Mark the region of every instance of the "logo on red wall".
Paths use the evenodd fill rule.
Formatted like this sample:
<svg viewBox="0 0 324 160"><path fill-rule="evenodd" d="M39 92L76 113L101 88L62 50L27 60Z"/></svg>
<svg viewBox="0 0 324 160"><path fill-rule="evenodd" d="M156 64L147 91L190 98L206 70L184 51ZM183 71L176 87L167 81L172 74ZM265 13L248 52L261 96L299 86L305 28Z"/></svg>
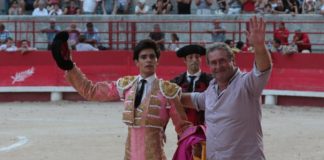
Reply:
<svg viewBox="0 0 324 160"><path fill-rule="evenodd" d="M31 68L21 72L17 72L14 76L11 76L12 81L13 79L12 84L15 84L17 82L22 82L26 79L34 74L34 69L35 71L34 67L31 67Z"/></svg>

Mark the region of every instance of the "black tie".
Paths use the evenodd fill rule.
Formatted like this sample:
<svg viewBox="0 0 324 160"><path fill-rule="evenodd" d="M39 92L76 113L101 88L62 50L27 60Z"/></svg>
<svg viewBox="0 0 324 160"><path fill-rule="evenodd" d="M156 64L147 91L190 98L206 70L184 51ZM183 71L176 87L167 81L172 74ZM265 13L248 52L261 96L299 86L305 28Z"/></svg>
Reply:
<svg viewBox="0 0 324 160"><path fill-rule="evenodd" d="M194 87L193 84L194 86L194 81L196 77L197 76L189 76L190 80L188 91L188 92L192 92Z"/></svg>
<svg viewBox="0 0 324 160"><path fill-rule="evenodd" d="M141 86L139 90L137 89L136 95L135 98L135 103L134 104L135 108L137 108L141 102L141 101L143 94L146 81L147 80L143 79L139 82L141 82Z"/></svg>

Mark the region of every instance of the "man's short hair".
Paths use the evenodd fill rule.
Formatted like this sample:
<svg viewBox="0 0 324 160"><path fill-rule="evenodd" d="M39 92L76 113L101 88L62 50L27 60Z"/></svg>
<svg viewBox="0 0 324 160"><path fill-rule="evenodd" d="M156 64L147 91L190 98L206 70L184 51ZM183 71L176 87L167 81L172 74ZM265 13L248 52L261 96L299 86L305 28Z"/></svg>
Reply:
<svg viewBox="0 0 324 160"><path fill-rule="evenodd" d="M152 41L154 40L147 39L143 39L145 40L141 40L135 47L133 53L133 60L138 60L139 56L139 54L142 50L147 49L153 49L158 60L160 56L160 51L159 47L156 42Z"/></svg>
<svg viewBox="0 0 324 160"><path fill-rule="evenodd" d="M222 50L226 52L227 54L228 59L230 60L234 60L234 54L233 52L227 44L222 42L217 42L213 44L209 47L208 48L206 54L206 59L208 64L209 62L208 57L209 53L210 53L217 50Z"/></svg>

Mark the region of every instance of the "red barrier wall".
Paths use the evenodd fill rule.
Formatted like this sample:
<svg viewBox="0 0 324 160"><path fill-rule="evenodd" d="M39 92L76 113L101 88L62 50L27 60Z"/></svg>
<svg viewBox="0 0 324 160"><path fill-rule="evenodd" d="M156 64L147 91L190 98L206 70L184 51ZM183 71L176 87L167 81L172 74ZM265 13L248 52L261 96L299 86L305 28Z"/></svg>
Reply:
<svg viewBox="0 0 324 160"><path fill-rule="evenodd" d="M22 55L18 53L10 53L0 52L0 86L70 86L63 77L63 72L56 67L55 62L52 58L50 52L46 51L38 51ZM266 88L269 89L290 90L303 91L319 91L324 92L324 83L321 82L324 78L324 64L321 62L324 58L324 54L297 54L286 56L278 54L272 54L273 62L273 71L269 82ZM132 51L101 51L99 52L73 52L73 59L86 75L93 81L110 80L114 80L124 75L137 75L138 71L132 59ZM185 66L182 59L177 58L174 52L162 52L157 72L158 77L165 79L169 79L186 70ZM242 70L249 71L252 67L254 54L243 53L245 54L237 54L236 59L237 64ZM208 67L205 62L205 58L203 58L202 70L209 71ZM280 99L281 103L285 104L284 100ZM35 68L32 73L31 68Z"/></svg>

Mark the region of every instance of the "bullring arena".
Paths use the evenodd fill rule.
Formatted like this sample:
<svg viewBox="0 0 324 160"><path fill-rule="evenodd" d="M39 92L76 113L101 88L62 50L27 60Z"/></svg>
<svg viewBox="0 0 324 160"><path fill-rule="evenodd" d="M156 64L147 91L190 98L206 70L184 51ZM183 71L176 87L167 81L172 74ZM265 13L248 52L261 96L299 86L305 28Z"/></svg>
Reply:
<svg viewBox="0 0 324 160"><path fill-rule="evenodd" d="M64 73L57 68L49 52L43 50L31 52L25 55L0 53L0 160L87 160L91 159L100 160L109 159L116 160L123 159L125 141L127 133L126 125L122 123L121 118L123 108L121 102L108 102L102 103L84 101L64 79ZM265 16L273 26L278 20L285 20L292 31L300 25L312 33L315 54L296 54L285 56L276 53L272 54L274 69L269 82L262 95L263 109L262 125L263 129L265 155L268 160L324 160L324 83L322 83L324 76L322 59L324 59L323 48L324 40L323 32L317 32L324 28L323 21L318 21L318 16L279 16ZM68 16L64 18L57 18L56 22L65 26L72 20L83 25L83 23L92 19L98 26L102 27L104 43L111 47L109 51L87 52L82 53L73 52L73 59L87 75L91 79L95 81L106 80L114 80L123 75L133 75L137 73L131 58L131 52L134 42L146 36L144 32L150 30L153 23L161 23L163 29L169 33L177 31L184 35L184 44L198 42L211 37L197 30L204 25L200 20L210 27L210 19L223 18L230 30L226 37L244 39L240 24L244 25L248 17L240 16L216 17L212 16L192 17L169 16L156 18L152 16L144 17L125 16L107 17L87 16L75 18ZM18 29L15 35L17 39L24 37L30 39L32 44L40 48L46 48L42 42L46 41L37 30L48 23L48 19L42 17L34 18L28 16L24 17L2 17L2 21L11 26L11 30ZM161 60L159 65L158 76L165 79L169 79L185 70L183 62L175 57L174 52L167 51L162 53ZM176 137L173 126L169 123L167 130L167 142L165 146L167 158L171 159L176 147ZM252 68L253 57L252 53L237 54L237 65L244 71L248 71ZM182 32L176 29L177 25L171 23L177 23L183 26L191 25ZM203 60L203 70L208 72L208 68ZM306 20L311 20L312 24L301 23ZM134 29L139 31L138 35L134 35ZM136 24L135 18L141 24ZM271 37L271 32L267 37Z"/></svg>

